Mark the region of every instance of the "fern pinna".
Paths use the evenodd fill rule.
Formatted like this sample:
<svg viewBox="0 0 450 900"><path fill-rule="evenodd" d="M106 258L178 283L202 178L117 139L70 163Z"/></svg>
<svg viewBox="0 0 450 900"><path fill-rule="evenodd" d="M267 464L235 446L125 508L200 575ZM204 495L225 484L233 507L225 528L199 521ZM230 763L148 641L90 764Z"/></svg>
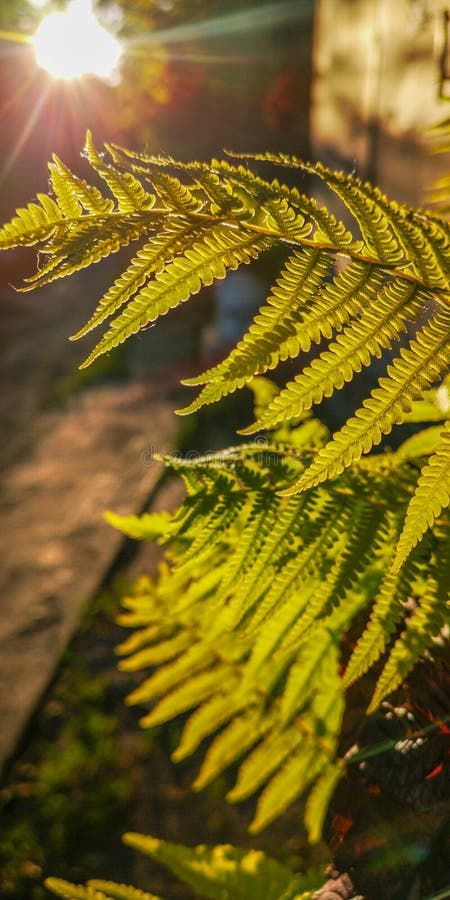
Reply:
<svg viewBox="0 0 450 900"><path fill-rule="evenodd" d="M154 704L140 723L147 728L189 712L175 760L183 759L212 737L194 787L200 790L228 766L240 762L236 784L228 795L236 802L260 791L252 831L261 830L301 793L310 790L304 817L312 842L319 839L327 805L348 761L340 740L346 689L386 654L368 711L372 711L401 683L450 618L448 588L449 522L440 522L412 552L399 572L391 569L405 509L413 493L422 450L416 435L395 451L362 459L335 479L307 494L289 495L289 486L299 479L328 437L323 426L309 418L298 427L283 431L283 443L241 445L194 461L166 460L186 481L186 500L169 522L159 514L124 518L108 513L109 522L134 538L160 537L170 550L156 581L145 578L138 582L119 621L135 633L118 648L124 670L155 669L127 699L130 704ZM352 625L352 646L345 638Z"/></svg>
<svg viewBox="0 0 450 900"><path fill-rule="evenodd" d="M0 230L0 248L37 244L42 263L22 289L31 290L89 265L137 239L143 244L125 270L103 296L89 322L73 338L77 338L110 319L106 332L83 365L107 352L214 281L280 243L289 249L288 257L266 300L248 331L224 361L185 383L202 386L198 397L180 412L191 412L250 383L254 376L275 368L280 361L297 357L313 343L332 340L314 361L309 364L272 399L245 432L250 434L300 417L307 410L341 387L413 328L414 336L402 347L359 410L332 437L288 491L295 495L339 474L366 453L407 416L412 403L447 373L450 357L449 225L438 213L412 209L387 199L380 190L349 175L281 154L259 154L253 158L319 177L345 204L355 223L353 234L325 208L295 188L261 178L246 165L215 159L208 164L179 162L171 158L134 153L112 145L101 155L88 134L85 152L93 171L104 183L109 196L72 173L57 157L50 165L51 195L41 194ZM392 567L396 570L450 500L449 444L446 431L418 481Z"/></svg>

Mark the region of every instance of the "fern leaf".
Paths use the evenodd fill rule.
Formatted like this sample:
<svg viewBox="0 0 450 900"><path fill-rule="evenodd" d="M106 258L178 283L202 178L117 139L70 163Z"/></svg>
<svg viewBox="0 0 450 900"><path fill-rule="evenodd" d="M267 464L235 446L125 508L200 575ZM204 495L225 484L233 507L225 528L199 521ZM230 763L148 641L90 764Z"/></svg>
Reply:
<svg viewBox="0 0 450 900"><path fill-rule="evenodd" d="M395 216L398 210L398 205L390 202L378 189L354 176L331 170L321 163L312 164L284 153L259 153L255 154L236 154L237 158L248 156L254 159L292 168L298 168L311 174L319 176L342 200L356 220L360 228L366 249L379 260L391 265L401 262L404 257L403 249L391 221L390 210Z"/></svg>
<svg viewBox="0 0 450 900"><path fill-rule="evenodd" d="M223 688L224 680L224 673L217 664L213 669L201 672L196 675L191 676L187 682L168 694L155 706L151 712L140 720L141 727L152 727L161 724L198 705Z"/></svg>
<svg viewBox="0 0 450 900"><path fill-rule="evenodd" d="M441 219L428 215L424 216L409 207L390 200L376 187L352 175L334 171L319 163L314 165L284 154L248 154L253 158L303 170L320 177L329 188L337 194L347 207L361 230L366 250L374 255L379 262L388 263L391 267L399 264L417 278L419 283L448 293L448 268L450 263L448 224ZM247 154L236 154L243 157Z"/></svg>
<svg viewBox="0 0 450 900"><path fill-rule="evenodd" d="M86 136L85 154L91 166L106 183L117 202L118 209L127 212L131 212L146 209L151 209L155 202L156 197L145 191L141 183L129 172L121 173L113 166L106 164L95 148L91 132L89 130Z"/></svg>
<svg viewBox="0 0 450 900"><path fill-rule="evenodd" d="M423 468L418 482L417 489L409 505L404 526L399 541L393 565L393 571L397 571L428 528L430 528L443 509L447 507L450 501L450 421L446 421L442 431L440 440L435 449L434 453Z"/></svg>
<svg viewBox="0 0 450 900"><path fill-rule="evenodd" d="M312 889L320 884L318 873L294 877L292 870L257 850L241 850L228 845L219 845L210 848L203 845L191 848L137 834L129 833L122 838L126 844L156 860L171 871L194 891L196 895L214 900L277 900L286 895L286 891L296 891L288 895L293 899L300 891Z"/></svg>
<svg viewBox="0 0 450 900"><path fill-rule="evenodd" d="M270 588L260 601L250 623L252 633L261 628L263 622L271 625L260 630L253 648L249 671L256 669L273 650L285 631L293 625L293 621L298 618L318 586L317 579L323 576L322 566L329 564L327 557L327 550L339 536L340 529L344 527L350 513L345 504L338 504L329 500L320 507L316 518L308 523L303 522L304 549L291 554L272 579Z"/></svg>
<svg viewBox="0 0 450 900"><path fill-rule="evenodd" d="M440 441L442 433L442 423L441 425L423 429L405 440L400 446L396 452L397 457L403 460L417 460L421 457L428 456L436 451L437 446Z"/></svg>
<svg viewBox="0 0 450 900"><path fill-rule="evenodd" d="M104 518L110 525L129 537L135 540L155 540L163 535L168 535L170 526L172 519L172 515L165 511L143 514L139 516L122 516L107 510L103 514Z"/></svg>
<svg viewBox="0 0 450 900"><path fill-rule="evenodd" d="M363 305L373 301L381 285L383 276L371 267L360 263L351 263L328 284L322 287L315 295L307 294L308 302L301 305L298 311L298 322L295 321L295 308L296 292L288 302L288 318L285 327L290 327L290 333L278 347L276 341L277 335L271 336L275 331L280 329L273 316L267 322L268 328L264 331L260 323L252 325L247 333L225 361L201 375L182 381L187 385L196 385L209 382L226 383L226 392L231 393L234 378L239 386L245 377L249 382L251 374L272 368L287 356L296 357L300 351L308 352L312 342L319 343L322 337L331 338L334 329L340 329L351 316L359 313ZM279 301L278 290L284 288L284 279L282 273L267 303ZM270 363L264 364L266 347L272 350ZM292 255L286 265L286 272L292 268ZM271 312L262 306L260 315L266 310L266 316ZM269 344L272 338L274 347Z"/></svg>
<svg viewBox="0 0 450 900"><path fill-rule="evenodd" d="M62 170L56 162L49 163L50 183L58 206L65 219L78 219L82 214L82 207L72 186L66 179Z"/></svg>
<svg viewBox="0 0 450 900"><path fill-rule="evenodd" d="M308 797L305 808L304 820L308 833L309 839L312 844L318 843L321 839L324 821L331 798L339 782L342 778L344 773L344 768L342 762L338 762L334 764L327 766L317 780Z"/></svg>
<svg viewBox="0 0 450 900"><path fill-rule="evenodd" d="M446 292L448 291L448 271L450 260L448 245L448 236L438 222L433 222L431 217L426 218L418 215L411 214L396 219L395 224L398 235L408 256L410 268L416 277L427 286Z"/></svg>
<svg viewBox="0 0 450 900"><path fill-rule="evenodd" d="M325 680L317 685L317 689L304 713L295 720L291 727L302 735L302 739L286 762L278 770L260 796L255 817L250 827L253 832L259 831L275 818L327 768L336 751L336 746L342 722L343 708L343 696L337 670L337 652L335 647L331 653L329 670L323 669Z"/></svg>
<svg viewBox="0 0 450 900"><path fill-rule="evenodd" d="M62 213L56 205L52 208L34 203L30 203L26 208L18 209L14 217L0 229L0 249L4 250L20 246L30 246L48 239L58 227L65 227L65 222Z"/></svg>
<svg viewBox="0 0 450 900"><path fill-rule="evenodd" d="M179 745L172 755L172 759L177 762L184 759L193 753L205 738L212 734L228 722L249 705L248 697L243 693L231 695L227 692L215 696L208 700L192 714L184 728Z"/></svg>
<svg viewBox="0 0 450 900"><path fill-rule="evenodd" d="M275 397L258 422L240 432L247 435L264 429L272 429L279 423L297 418L325 397L331 396L336 389L340 389L354 377L355 373L371 363L373 357L380 357L383 349L389 349L405 328L408 319L413 319L419 310L422 301L415 286L396 279L378 295L376 305L366 310L363 319L355 318L350 323L329 347Z"/></svg>
<svg viewBox="0 0 450 900"><path fill-rule="evenodd" d="M317 753L317 747L308 743L302 754L296 754L287 761L265 788L259 799L255 816L249 828L250 832L254 834L258 833L279 816L320 773L326 764L322 755Z"/></svg>
<svg viewBox="0 0 450 900"><path fill-rule="evenodd" d="M104 197L99 190L74 174L68 168L59 158L55 153L53 156L54 165L58 171L60 178L64 181L67 191L71 193L86 212L99 215L104 215L110 213L114 210L114 201Z"/></svg>
<svg viewBox="0 0 450 900"><path fill-rule="evenodd" d="M261 715L261 710L257 708L233 720L214 740L207 752L199 773L193 784L193 789L197 791L201 790L229 766L251 749L270 728L272 723L270 714Z"/></svg>
<svg viewBox="0 0 450 900"><path fill-rule="evenodd" d="M311 637L302 647L298 656L298 661L291 666L281 700L280 709L280 722L286 727L298 714L299 710L305 707L310 698L312 693L316 691L319 684L322 691L324 684L330 678L332 692L336 694L337 650L337 645L344 627L335 628L332 618L326 620L326 625L317 627Z"/></svg>
<svg viewBox="0 0 450 900"><path fill-rule="evenodd" d="M291 533L295 522L296 522L305 503L297 499L293 502L279 504L273 516L268 517L264 520L263 527L266 538L259 551L257 559L240 583L232 599L224 611L227 627L234 628L243 618L260 594L264 584L265 577L271 579L270 566L274 564L284 543L286 536Z"/></svg>
<svg viewBox="0 0 450 900"><path fill-rule="evenodd" d="M291 728L280 732L276 730L267 735L263 740L247 757L240 767L236 784L227 795L227 799L231 802L239 802L254 794L284 763L303 741L303 735L295 729Z"/></svg>
<svg viewBox="0 0 450 900"><path fill-rule="evenodd" d="M184 216L190 213L200 212L203 207L203 202L194 193L175 177L171 176L166 173L153 171L150 177L151 182L159 197L168 209L175 210Z"/></svg>
<svg viewBox="0 0 450 900"><path fill-rule="evenodd" d="M334 330L341 330L351 317L359 314L363 308L370 306L375 300L383 281L383 276L378 270L371 266L357 262L350 262L342 271L337 274L331 283L323 285L315 300L311 310L304 313L298 336L301 349L306 352L310 349L311 343L320 343L323 337L331 338Z"/></svg>
<svg viewBox="0 0 450 900"><path fill-rule="evenodd" d="M396 220L398 216L398 205L387 200L380 190L352 175L333 171L320 163L307 167L307 171L317 174L341 199L355 218L361 230L364 242L369 252L374 254L376 258L391 265L399 264L404 258L404 251L395 226L392 221L391 210Z"/></svg>
<svg viewBox="0 0 450 900"><path fill-rule="evenodd" d="M246 526L239 542L234 552L230 556L225 568L220 588L220 593L225 596L238 577L242 577L252 566L257 559L261 545L270 529L271 525L275 523L279 506L279 500L269 492L264 491L256 494L250 506Z"/></svg>
<svg viewBox="0 0 450 900"><path fill-rule="evenodd" d="M200 290L201 286L211 284L214 280L225 277L227 269L235 269L242 263L254 258L270 246L271 241L244 230L236 232L225 226L218 226L165 268L146 289L145 287L118 317L114 319L105 335L83 364L82 368L90 364L95 358L119 345L128 337L181 303Z"/></svg>
<svg viewBox="0 0 450 900"><path fill-rule="evenodd" d="M162 900L155 895L128 885L118 884L108 881L97 879L90 879L87 884L94 891L101 891L107 894L110 900Z"/></svg>
<svg viewBox="0 0 450 900"><path fill-rule="evenodd" d="M162 899L153 894L135 888L129 885L119 884L102 880L92 880L88 881L86 886L72 884L60 878L46 878L45 885L53 894L66 900L160 900Z"/></svg>
<svg viewBox="0 0 450 900"><path fill-rule="evenodd" d="M126 640L116 646L115 651L119 656L126 656L136 652L150 643L156 642L158 640L164 640L172 634L174 630L174 626L167 626L165 630L160 624L152 624L135 632ZM130 622L130 618L125 615L117 617L117 623L129 627L133 627L134 622ZM142 620L136 624L142 626Z"/></svg>
<svg viewBox="0 0 450 900"><path fill-rule="evenodd" d="M357 588L358 583L371 564L379 549L380 542L386 538L385 514L383 510L375 510L368 504L357 501L350 509L348 519L341 523L343 533L341 542L337 536L333 553L333 563L326 576L317 587L306 608L299 616L290 631L280 650L288 651L294 646L304 642L307 631L314 621L325 614L353 589L361 600L366 593L367 602L371 600L370 591L364 592L361 586ZM355 612L359 605L355 602L354 606Z"/></svg>
<svg viewBox="0 0 450 900"><path fill-rule="evenodd" d="M450 624L450 596L447 589L447 601L444 605L435 580L428 575L423 595L419 604L411 616L405 629L396 642L393 648L377 683L373 697L367 711L369 715L375 711L385 697L396 689L406 677L427 648L430 642L430 636L436 635L444 624Z"/></svg>
<svg viewBox="0 0 450 900"><path fill-rule="evenodd" d="M202 644L196 644L186 653L173 662L165 666L155 673L127 697L127 704L132 705L147 702L171 689L178 683L183 681L187 676L191 676L208 668L214 658L211 649Z"/></svg>
<svg viewBox="0 0 450 900"><path fill-rule="evenodd" d="M301 328L301 309L312 301L330 266L329 254L316 250L307 249L292 253L268 298L265 306L261 307L250 329L227 359L198 379L192 379L184 382L188 384L210 381L196 400L178 413L188 414L208 403L212 403L242 387L255 376L275 367L279 362L298 355L299 343L297 333Z"/></svg>
<svg viewBox="0 0 450 900"><path fill-rule="evenodd" d="M64 900L109 900L103 893L97 894L97 899L93 890L87 887L72 884L62 879L56 878L47 878L44 885L54 894Z"/></svg>
<svg viewBox="0 0 450 900"><path fill-rule="evenodd" d="M367 245L382 259L389 259L390 264L408 261L407 266L422 284L448 292L448 269L450 261L450 255L448 251L448 237L443 234L438 223L432 223L431 218L421 217L408 207L389 200L378 188L367 183L363 183L353 177L334 172L318 164L314 170L344 201L357 220ZM364 211L366 203L373 204L374 215L367 221ZM389 248L388 255L381 242L384 233L388 232ZM362 218L359 208L362 203Z"/></svg>
<svg viewBox="0 0 450 900"><path fill-rule="evenodd" d="M379 658L383 654L390 639L404 613L403 601L406 599L409 582L405 577L406 573L393 575L390 571L387 571L374 602L369 621L355 647L348 663L343 679L343 684L347 687L362 676Z"/></svg>
<svg viewBox="0 0 450 900"><path fill-rule="evenodd" d="M25 279L25 285L18 289L23 292L32 290L72 274L100 261L150 232L155 226L155 219L136 219L128 214L117 214L98 221L95 217L93 222L89 217L79 220L79 224L66 235L60 246L54 247L47 261L31 276Z"/></svg>
<svg viewBox="0 0 450 900"><path fill-rule="evenodd" d="M261 501L264 511L259 523L258 546L258 553L253 563L236 584L233 597L224 610L224 620L228 629L236 626L250 608L260 594L265 580L265 574L270 572L269 568L278 554L285 536L292 528L302 504L297 503L289 504L280 504L280 500L266 491Z"/></svg>
<svg viewBox="0 0 450 900"><path fill-rule="evenodd" d="M181 632L167 640L159 640L157 644L135 652L119 663L119 669L125 671L134 671L151 666L159 665L178 656L181 652L189 647L192 639L188 632L181 631Z"/></svg>
<svg viewBox="0 0 450 900"><path fill-rule="evenodd" d="M390 433L394 424L400 424L413 399L418 398L446 369L450 360L450 311L444 309L433 317L411 343L408 349L402 349L399 356L388 368L388 377L379 378L379 385L356 413L319 453L311 466L301 477L297 483L283 493L287 495L306 489L338 474L380 442L384 434Z"/></svg>

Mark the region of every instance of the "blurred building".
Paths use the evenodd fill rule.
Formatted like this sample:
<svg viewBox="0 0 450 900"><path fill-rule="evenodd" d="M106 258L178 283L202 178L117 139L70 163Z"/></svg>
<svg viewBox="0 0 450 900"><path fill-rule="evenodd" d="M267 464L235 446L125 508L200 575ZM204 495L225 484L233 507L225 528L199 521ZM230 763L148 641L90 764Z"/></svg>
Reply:
<svg viewBox="0 0 450 900"><path fill-rule="evenodd" d="M450 94L449 3L441 0L319 0L316 5L316 23L314 43L314 67L311 114L311 142L313 156L358 174L376 184L394 198L415 205L423 203L425 190L446 163L442 158L431 155L426 130L448 116L448 108L441 98Z"/></svg>

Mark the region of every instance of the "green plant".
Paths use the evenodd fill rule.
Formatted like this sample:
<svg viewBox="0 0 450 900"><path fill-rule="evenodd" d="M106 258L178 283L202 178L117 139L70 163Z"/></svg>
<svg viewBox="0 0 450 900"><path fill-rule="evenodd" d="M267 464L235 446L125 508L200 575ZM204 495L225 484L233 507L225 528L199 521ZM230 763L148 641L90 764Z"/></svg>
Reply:
<svg viewBox="0 0 450 900"><path fill-rule="evenodd" d="M297 875L287 866L279 863L259 851L241 851L229 845L221 845L211 848L200 845L194 848L189 848L137 834L126 834L123 839L125 843L156 860L170 870L199 896L218 900L229 897L235 900L248 900L249 896L257 900L308 900L311 896L311 891L319 885L321 880L320 873L312 870L305 875ZM86 887L72 885L60 879L47 879L47 885L56 895L69 900L162 900L151 893L142 892L131 887L98 880L89 881Z"/></svg>
<svg viewBox="0 0 450 900"><path fill-rule="evenodd" d="M125 271L106 292L76 339L112 318L84 367L234 268L281 244L287 257L265 303L247 333L224 361L186 384L202 386L199 395L181 413L192 412L249 384L256 395L256 421L242 433L272 432L269 442L244 444L193 462L166 460L185 479L187 498L175 515L110 520L133 537L159 539L169 544L168 558L157 580L139 584L122 621L138 630L121 649L124 668L158 667L131 697L129 702L158 702L142 723L151 726L192 710L174 758L182 758L215 733L195 786L200 787L233 762L241 762L232 800L245 798L264 786L252 827L256 832L276 817L302 792L309 790L304 817L312 841L318 841L330 796L353 756L340 735L347 689L373 666L379 671L368 713L401 684L450 621L447 577L450 554L450 407L447 376L450 359L449 225L440 213L397 204L360 179L284 155L262 154L252 158L320 178L345 204L354 221L354 234L312 198L275 180L267 181L239 162L185 163L110 146L100 155L88 134L85 153L91 166L110 191L111 197L76 176L56 157L50 167L51 195L41 195L0 230L0 248L36 244L44 260L23 289L30 290L83 268L137 239L143 244ZM331 438L309 410L395 346L394 359L361 407ZM312 343L326 344L318 356L281 390L260 376L311 348ZM404 422L433 423L393 450L369 453L393 427Z"/></svg>

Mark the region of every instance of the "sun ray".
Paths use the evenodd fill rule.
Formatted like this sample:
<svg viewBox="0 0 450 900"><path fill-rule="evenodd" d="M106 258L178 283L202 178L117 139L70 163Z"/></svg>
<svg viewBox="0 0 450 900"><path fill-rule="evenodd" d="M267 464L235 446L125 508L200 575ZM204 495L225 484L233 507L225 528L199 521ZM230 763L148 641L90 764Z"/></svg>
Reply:
<svg viewBox="0 0 450 900"><path fill-rule="evenodd" d="M271 29L277 26L287 25L293 22L309 22L310 14L310 3L306 0L284 0L284 2L269 3L257 8L227 14L198 22L175 26L165 29L156 30L147 35L128 39L127 44L168 44L189 41L194 41L241 34L244 32Z"/></svg>
<svg viewBox="0 0 450 900"><path fill-rule="evenodd" d="M39 118L42 109L49 93L49 87L47 84L43 89L33 109L18 138L0 171L0 185L3 184L10 171L12 170L23 148L27 142Z"/></svg>

